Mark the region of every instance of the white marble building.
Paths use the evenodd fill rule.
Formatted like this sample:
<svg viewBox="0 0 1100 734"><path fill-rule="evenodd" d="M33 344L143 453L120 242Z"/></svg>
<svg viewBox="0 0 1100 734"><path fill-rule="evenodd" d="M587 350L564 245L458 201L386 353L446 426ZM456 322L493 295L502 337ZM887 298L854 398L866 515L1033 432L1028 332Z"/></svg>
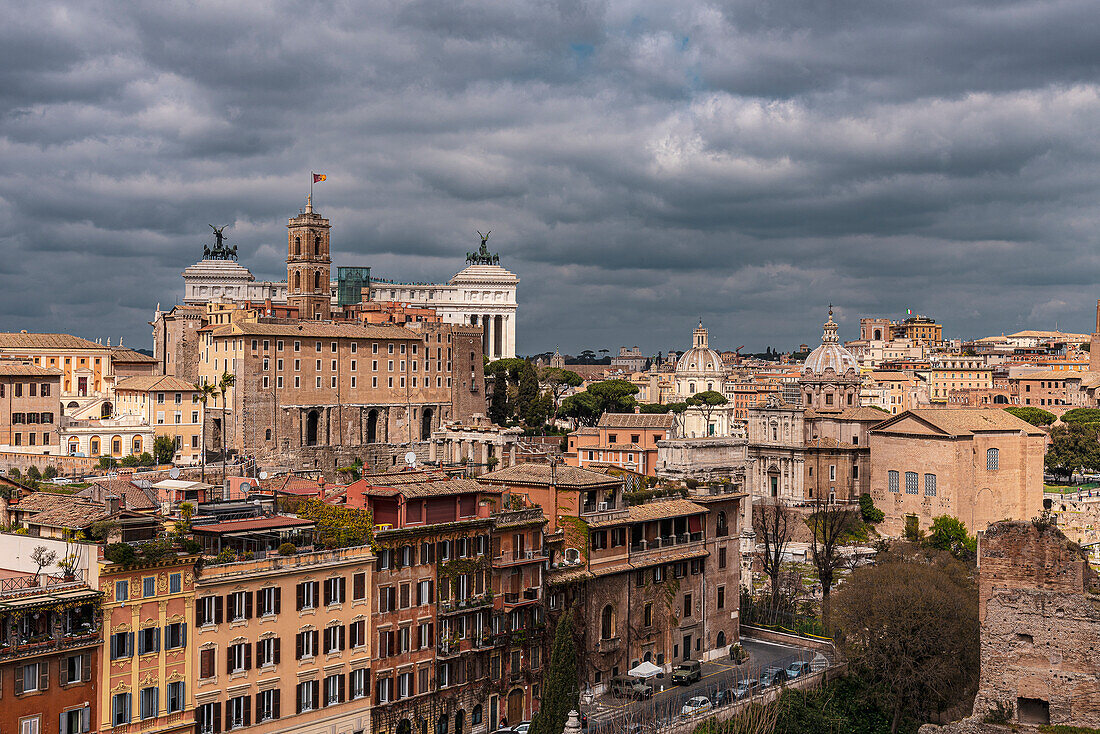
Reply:
<svg viewBox="0 0 1100 734"><path fill-rule="evenodd" d="M371 302L397 302L434 309L445 323L484 325L483 348L490 360L516 356L516 322L518 277L495 262L497 258L480 255L467 260L469 264L446 283L438 284L399 283L380 279L371 281ZM230 259L205 259L183 270L185 285L184 303L200 305L217 299L265 301L282 304L287 302L287 281L257 281L249 269ZM337 281L330 281L333 309L337 307Z"/></svg>

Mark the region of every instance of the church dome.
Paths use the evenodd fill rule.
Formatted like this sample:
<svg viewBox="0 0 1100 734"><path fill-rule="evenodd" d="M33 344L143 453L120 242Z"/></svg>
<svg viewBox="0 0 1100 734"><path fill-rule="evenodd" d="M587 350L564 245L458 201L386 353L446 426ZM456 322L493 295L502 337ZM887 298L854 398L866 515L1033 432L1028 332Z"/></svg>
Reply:
<svg viewBox="0 0 1100 734"><path fill-rule="evenodd" d="M724 364L719 354L708 347L708 333L700 321L699 326L693 331L693 347L680 356L677 362L676 371L677 376L687 377L692 376L709 377L720 376L724 374Z"/></svg>
<svg viewBox="0 0 1100 734"><path fill-rule="evenodd" d="M843 375L848 369L859 370L859 360L839 342L839 338L837 334L838 326L832 319L833 312L830 306L828 320L824 325L822 344L813 350L807 357L802 368L802 373L823 374L827 369L831 369L838 375Z"/></svg>

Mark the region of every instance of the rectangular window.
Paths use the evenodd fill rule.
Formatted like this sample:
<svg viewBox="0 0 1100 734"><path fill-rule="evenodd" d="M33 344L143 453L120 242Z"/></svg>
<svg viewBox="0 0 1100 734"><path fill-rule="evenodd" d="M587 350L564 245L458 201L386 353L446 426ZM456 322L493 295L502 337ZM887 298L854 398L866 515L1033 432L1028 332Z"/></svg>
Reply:
<svg viewBox="0 0 1100 734"><path fill-rule="evenodd" d="M169 593L175 594L180 593L182 588L181 581L182 578L180 573L169 574Z"/></svg>
<svg viewBox="0 0 1100 734"><path fill-rule="evenodd" d="M250 668L250 647L248 643L238 643L227 647L227 673L233 673L242 672Z"/></svg>
<svg viewBox="0 0 1100 734"><path fill-rule="evenodd" d="M226 719L225 724L227 730L241 728L250 725L249 706L249 696L237 696L228 700L226 708Z"/></svg>
<svg viewBox="0 0 1100 734"><path fill-rule="evenodd" d="M138 654L141 655L159 652L160 633L160 629L155 627L142 629L138 633Z"/></svg>
<svg viewBox="0 0 1100 734"><path fill-rule="evenodd" d="M148 598L154 596L156 591L155 586L155 577L145 577L143 580L143 597Z"/></svg>
<svg viewBox="0 0 1100 734"><path fill-rule="evenodd" d="M155 687L148 687L142 689L140 693L140 717L142 720L154 718L158 715L159 705L159 689Z"/></svg>
<svg viewBox="0 0 1100 734"><path fill-rule="evenodd" d="M725 605L725 586L721 585L717 587L717 610L723 610Z"/></svg>
<svg viewBox="0 0 1100 734"><path fill-rule="evenodd" d="M221 702L203 704L196 707L195 713L196 725L199 734L216 734L220 732L221 714Z"/></svg>
<svg viewBox="0 0 1100 734"><path fill-rule="evenodd" d="M45 689L48 685L47 664L32 663L16 667L16 683L15 690L16 694L31 692Z"/></svg>
<svg viewBox="0 0 1100 734"><path fill-rule="evenodd" d="M683 614L684 618L692 616L692 594L685 594L683 600Z"/></svg>
<svg viewBox="0 0 1100 734"><path fill-rule="evenodd" d="M925 496L930 497L935 497L937 492L936 481L936 474L924 474L925 492Z"/></svg>
<svg viewBox="0 0 1100 734"><path fill-rule="evenodd" d="M360 668L352 671L349 676L350 697L353 699L359 699L367 696L367 669Z"/></svg>
<svg viewBox="0 0 1100 734"><path fill-rule="evenodd" d="M319 681L306 681L297 685L297 712L300 713L312 710L317 706L317 692L319 688Z"/></svg>
<svg viewBox="0 0 1100 734"><path fill-rule="evenodd" d="M165 639L164 646L166 650L173 649L182 648L186 646L186 623L171 623L165 627Z"/></svg>
<svg viewBox="0 0 1100 734"><path fill-rule="evenodd" d="M267 587L259 590L257 600L259 608L258 612L260 616L271 616L279 613L280 589L276 587Z"/></svg>
<svg viewBox="0 0 1100 734"><path fill-rule="evenodd" d="M888 470L888 491L892 493L899 493L899 472L895 470Z"/></svg>
<svg viewBox="0 0 1100 734"><path fill-rule="evenodd" d="M344 677L338 674L326 677L324 682L325 700L325 705L328 706L338 704L343 701L344 689Z"/></svg>
<svg viewBox="0 0 1100 734"><path fill-rule="evenodd" d="M256 694L256 716L257 722L272 720L279 717L279 689L270 689Z"/></svg>
<svg viewBox="0 0 1100 734"><path fill-rule="evenodd" d="M133 656L133 633L119 632L111 635L111 659L114 660Z"/></svg>
<svg viewBox="0 0 1100 734"><path fill-rule="evenodd" d="M115 601L124 601L128 600L128 580L120 580L115 582Z"/></svg>
<svg viewBox="0 0 1100 734"><path fill-rule="evenodd" d="M131 718L131 693L121 693L113 695L112 704L112 722L114 726L119 726L130 723Z"/></svg>
<svg viewBox="0 0 1100 734"><path fill-rule="evenodd" d="M260 667L277 664L279 661L279 642L277 638L267 638L256 642L256 650L257 666Z"/></svg>
<svg viewBox="0 0 1100 734"><path fill-rule="evenodd" d="M214 662L215 650L212 648L207 648L200 651L199 658L200 666L200 678L205 679L214 677L215 673L215 667Z"/></svg>
<svg viewBox="0 0 1100 734"><path fill-rule="evenodd" d="M296 608L299 610L314 609L318 607L319 599L319 587L316 581L301 582L297 586L297 604Z"/></svg>

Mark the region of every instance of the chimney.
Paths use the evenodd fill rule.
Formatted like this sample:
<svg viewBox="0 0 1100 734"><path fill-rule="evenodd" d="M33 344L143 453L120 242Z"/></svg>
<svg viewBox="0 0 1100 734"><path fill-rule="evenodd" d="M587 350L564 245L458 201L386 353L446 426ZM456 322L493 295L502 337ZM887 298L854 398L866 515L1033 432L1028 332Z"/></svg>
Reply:
<svg viewBox="0 0 1100 734"><path fill-rule="evenodd" d="M115 495L108 495L105 499L106 507L108 514L111 515L117 514L120 510L121 502L119 496Z"/></svg>

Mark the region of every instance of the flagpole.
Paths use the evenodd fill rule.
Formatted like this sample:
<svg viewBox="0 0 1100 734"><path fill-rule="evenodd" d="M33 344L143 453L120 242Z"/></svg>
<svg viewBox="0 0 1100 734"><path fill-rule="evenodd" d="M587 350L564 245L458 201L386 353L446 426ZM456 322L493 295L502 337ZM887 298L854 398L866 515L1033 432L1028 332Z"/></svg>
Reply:
<svg viewBox="0 0 1100 734"><path fill-rule="evenodd" d="M313 189L314 174L311 170L310 175L310 200L311 202Z"/></svg>

